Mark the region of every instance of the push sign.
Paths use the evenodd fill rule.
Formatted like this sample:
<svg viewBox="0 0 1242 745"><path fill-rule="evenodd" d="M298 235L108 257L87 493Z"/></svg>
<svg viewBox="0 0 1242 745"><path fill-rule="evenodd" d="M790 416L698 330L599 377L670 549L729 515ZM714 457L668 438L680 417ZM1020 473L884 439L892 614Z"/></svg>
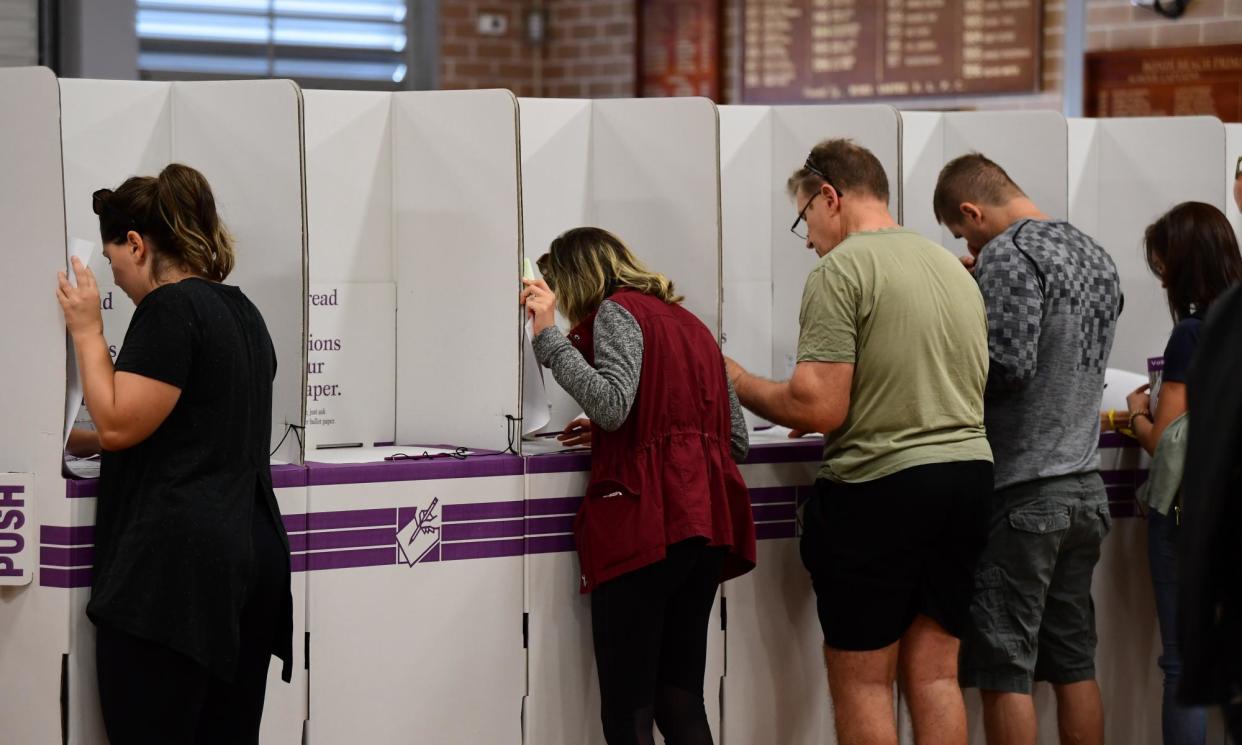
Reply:
<svg viewBox="0 0 1242 745"><path fill-rule="evenodd" d="M25 585L33 580L36 545L31 540L34 523L33 516L33 479L30 474L0 473L0 585Z"/></svg>

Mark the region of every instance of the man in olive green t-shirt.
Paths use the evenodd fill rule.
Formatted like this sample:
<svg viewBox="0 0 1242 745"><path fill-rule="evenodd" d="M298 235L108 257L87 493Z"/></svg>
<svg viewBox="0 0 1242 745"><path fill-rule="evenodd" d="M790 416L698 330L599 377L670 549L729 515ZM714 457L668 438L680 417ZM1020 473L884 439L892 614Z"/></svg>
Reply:
<svg viewBox="0 0 1242 745"><path fill-rule="evenodd" d="M788 184L799 211L793 229L821 258L806 280L801 309L797 364L789 382L773 382L751 375L729 359L729 375L743 405L769 420L801 432L824 432L825 452L814 495L803 508L801 552L816 593L839 741L847 742L896 741L892 694L894 671L906 690L917 740L966 744L965 710L957 679L958 640L968 624L974 567L986 541L993 463L983 424L983 394L988 368L987 325L982 298L972 277L949 251L895 223L888 209L888 181L873 153L845 139L818 144Z"/></svg>

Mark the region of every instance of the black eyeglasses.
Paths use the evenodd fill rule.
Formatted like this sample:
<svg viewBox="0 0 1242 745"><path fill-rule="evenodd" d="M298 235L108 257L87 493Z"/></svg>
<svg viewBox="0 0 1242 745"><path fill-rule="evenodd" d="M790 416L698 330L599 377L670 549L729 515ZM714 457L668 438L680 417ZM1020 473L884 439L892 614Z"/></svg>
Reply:
<svg viewBox="0 0 1242 745"><path fill-rule="evenodd" d="M817 191L807 202L797 216L790 230L797 237L804 241L808 239L809 229L799 230L800 225L804 222L805 214L816 197L820 195Z"/></svg>
<svg viewBox="0 0 1242 745"><path fill-rule="evenodd" d="M798 227L805 221L805 214L814 200L814 198L821 193L817 191L807 202L799 213L790 229L791 233L798 237L804 241L808 240L809 234L809 228L800 232ZM842 197L841 190L834 186L826 174L812 163L809 155L804 164L803 168L821 179L836 192L838 200Z"/></svg>
<svg viewBox="0 0 1242 745"><path fill-rule="evenodd" d="M1235 166L1235 179L1242 177L1242 156L1239 156Z"/></svg>

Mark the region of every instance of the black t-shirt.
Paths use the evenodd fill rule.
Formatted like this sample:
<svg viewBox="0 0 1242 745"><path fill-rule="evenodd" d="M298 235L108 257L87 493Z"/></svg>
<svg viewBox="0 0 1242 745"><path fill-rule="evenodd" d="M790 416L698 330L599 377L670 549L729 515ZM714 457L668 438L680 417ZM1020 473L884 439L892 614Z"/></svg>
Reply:
<svg viewBox="0 0 1242 745"><path fill-rule="evenodd" d="M1197 346L1202 324L1202 314L1194 314L1183 319L1176 324L1164 351L1162 382L1186 383L1195 350Z"/></svg>
<svg viewBox="0 0 1242 745"><path fill-rule="evenodd" d="M114 368L180 387L180 398L164 422L145 440L123 451L103 452L96 524L96 557L88 615L95 623L163 644L195 660L226 681L234 677L238 657L240 619L247 585L253 575L252 521L266 505L288 554L288 543L273 492L269 464L272 383L276 368L274 347L261 314L238 288L194 278L154 289L137 306ZM290 660L291 635L273 640L274 654ZM286 602L290 634L292 602Z"/></svg>

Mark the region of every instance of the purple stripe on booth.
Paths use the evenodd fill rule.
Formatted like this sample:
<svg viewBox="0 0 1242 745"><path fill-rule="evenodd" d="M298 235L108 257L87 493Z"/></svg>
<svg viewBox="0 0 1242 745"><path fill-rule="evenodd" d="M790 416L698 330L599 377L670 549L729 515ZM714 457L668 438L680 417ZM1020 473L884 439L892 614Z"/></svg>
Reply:
<svg viewBox="0 0 1242 745"><path fill-rule="evenodd" d="M1133 482L1130 483L1114 484L1106 485L1105 489L1109 499L1115 501L1121 499L1132 499L1138 488Z"/></svg>
<svg viewBox="0 0 1242 745"><path fill-rule="evenodd" d="M489 558L523 556L525 549L525 539L514 539L510 540L464 542L458 543L441 543L441 561Z"/></svg>
<svg viewBox="0 0 1242 745"><path fill-rule="evenodd" d="M270 469L273 487L277 489L306 486L308 482L307 471L305 467L296 465L273 465ZM99 480L94 478L90 479L70 479L65 480L66 490L66 497L71 499L86 498L96 498L98 493Z"/></svg>
<svg viewBox="0 0 1242 745"><path fill-rule="evenodd" d="M377 509L349 510L311 513L307 515L307 530L320 530L375 527L383 526L395 528L397 520L397 508L379 508Z"/></svg>
<svg viewBox="0 0 1242 745"><path fill-rule="evenodd" d="M1147 480L1149 471L1146 469L1122 469L1118 470L1101 470L1100 475L1103 481L1107 485L1131 485L1140 484Z"/></svg>
<svg viewBox="0 0 1242 745"><path fill-rule="evenodd" d="M588 472L591 468L591 455L589 451L574 451L570 452L541 454L526 457L526 473L531 475L577 472Z"/></svg>
<svg viewBox="0 0 1242 745"><path fill-rule="evenodd" d="M65 481L66 493L66 498L72 499L85 498L95 498L98 494L98 478L84 479L67 478Z"/></svg>
<svg viewBox="0 0 1242 745"><path fill-rule="evenodd" d="M755 525L756 537L757 540L788 538L796 537L796 524L793 522L776 522L774 523L764 523Z"/></svg>
<svg viewBox="0 0 1242 745"><path fill-rule="evenodd" d="M444 504L442 518L444 523L490 519L519 518L525 517L525 503L521 500L511 501L458 504Z"/></svg>
<svg viewBox="0 0 1242 745"><path fill-rule="evenodd" d="M73 588L83 588L90 587L92 570L88 567L70 569L54 568L39 568L39 586L68 589Z"/></svg>
<svg viewBox="0 0 1242 745"><path fill-rule="evenodd" d="M284 514L282 517L287 533L303 532L309 529L308 524L308 515L305 513L295 513L293 514Z"/></svg>
<svg viewBox="0 0 1242 745"><path fill-rule="evenodd" d="M756 522L786 521L791 521L796 519L796 505L791 504L764 505L760 505L752 507L752 514Z"/></svg>
<svg viewBox="0 0 1242 745"><path fill-rule="evenodd" d="M303 572L307 571L307 554L292 553L290 557L290 568L292 572Z"/></svg>
<svg viewBox="0 0 1242 745"><path fill-rule="evenodd" d="M1098 444L1099 448L1111 449L1120 448L1135 448L1139 447L1136 440L1120 433L1112 432L1102 432L1099 437Z"/></svg>
<svg viewBox="0 0 1242 745"><path fill-rule="evenodd" d="M395 545L382 548L373 548L353 550L320 552L300 555L305 557L305 570L309 571L359 567L391 565L397 563L397 549Z"/></svg>
<svg viewBox="0 0 1242 745"><path fill-rule="evenodd" d="M309 540L309 534L305 533L288 533L288 538L291 552L307 551Z"/></svg>
<svg viewBox="0 0 1242 745"><path fill-rule="evenodd" d="M750 498L751 504L788 503L794 503L796 500L798 487L790 486L782 486L778 487L762 487L749 489Z"/></svg>
<svg viewBox="0 0 1242 745"><path fill-rule="evenodd" d="M575 541L573 535L555 535L551 536L535 536L527 538L526 554L536 554L570 552L575 551Z"/></svg>
<svg viewBox="0 0 1242 745"><path fill-rule="evenodd" d="M40 530L40 544L46 544L64 546L94 545L94 525L66 527L43 525Z"/></svg>
<svg viewBox="0 0 1242 745"><path fill-rule="evenodd" d="M68 548L40 546L40 565L54 567L89 567L93 565L94 553L94 547L88 546Z"/></svg>
<svg viewBox="0 0 1242 745"><path fill-rule="evenodd" d="M526 535L533 535L573 533L575 517L571 515L562 516L533 518L527 518L526 523Z"/></svg>
<svg viewBox="0 0 1242 745"><path fill-rule="evenodd" d="M582 502L583 497L565 497L561 498L529 499L526 504L526 515L531 516L576 514Z"/></svg>
<svg viewBox="0 0 1242 745"><path fill-rule="evenodd" d="M304 487L309 482L305 466L289 465L277 465L270 468L273 487L277 489L285 488Z"/></svg>
<svg viewBox="0 0 1242 745"><path fill-rule="evenodd" d="M797 440L786 443L765 443L756 445L751 448L745 464L760 464L810 462L822 461L824 445L822 439L817 438L805 440Z"/></svg>
<svg viewBox="0 0 1242 745"><path fill-rule="evenodd" d="M455 523L441 525L441 540L448 541L495 538L505 538L520 537L524 535L524 523L521 519L468 523Z"/></svg>
<svg viewBox="0 0 1242 745"><path fill-rule="evenodd" d="M331 464L307 462L309 486L319 486L427 480L503 476L517 476L523 474L523 459L517 456L505 454L468 456L464 461L448 457L355 464Z"/></svg>
<svg viewBox="0 0 1242 745"><path fill-rule="evenodd" d="M395 543L396 530L392 527L316 532L306 534L307 542L306 550L313 551L329 549L339 549L390 546Z"/></svg>

